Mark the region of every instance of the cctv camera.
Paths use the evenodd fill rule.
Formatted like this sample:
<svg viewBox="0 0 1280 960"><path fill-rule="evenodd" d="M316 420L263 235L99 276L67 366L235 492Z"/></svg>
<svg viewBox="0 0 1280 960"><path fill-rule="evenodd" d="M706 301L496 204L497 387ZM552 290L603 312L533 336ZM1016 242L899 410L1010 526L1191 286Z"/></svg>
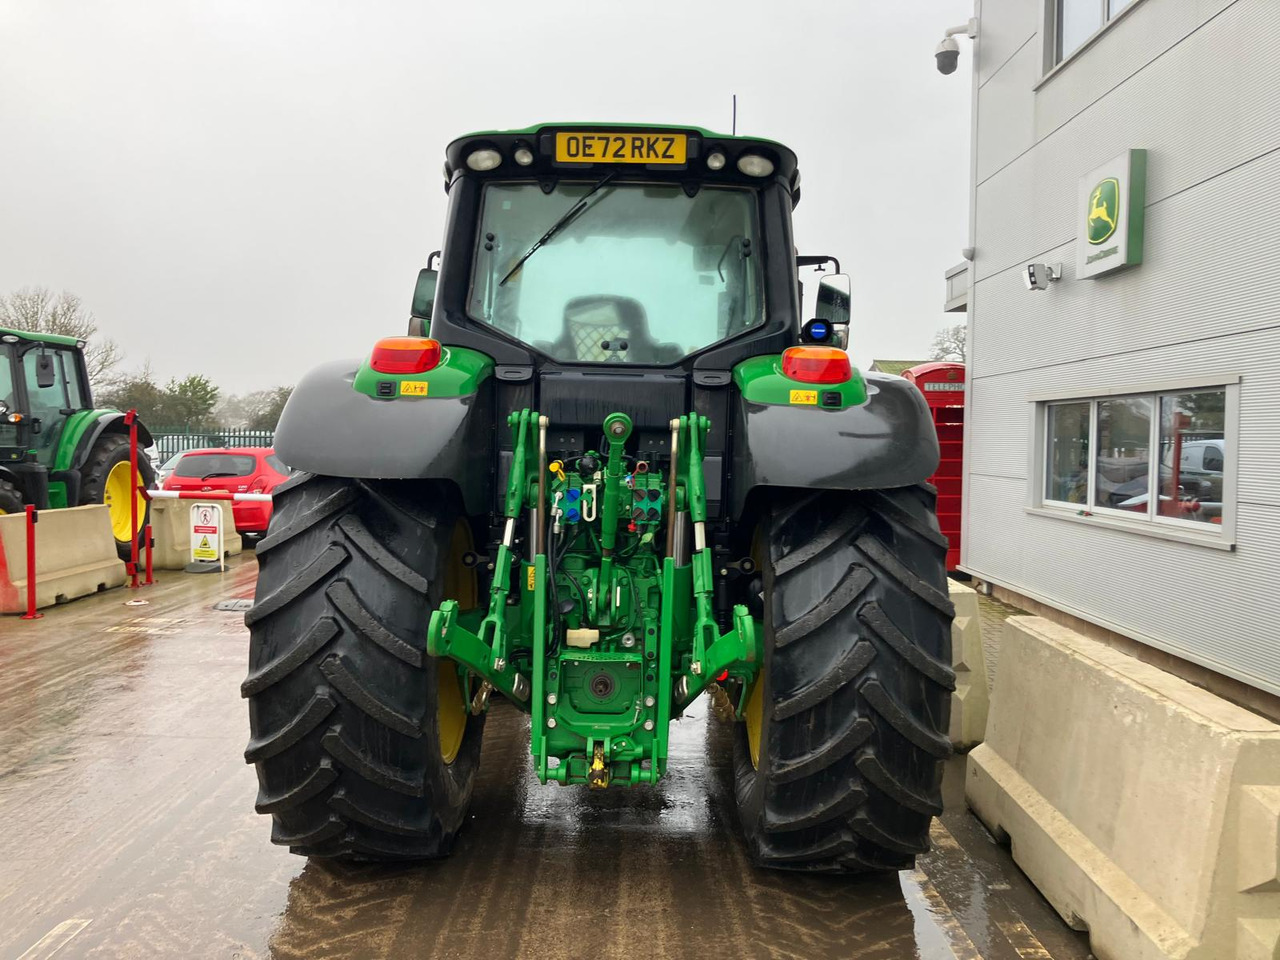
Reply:
<svg viewBox="0 0 1280 960"><path fill-rule="evenodd" d="M937 67L940 73L947 75L954 73L958 67L959 45L953 37L948 36L935 48L935 57L937 61Z"/></svg>
<svg viewBox="0 0 1280 960"><path fill-rule="evenodd" d="M1049 265L1041 263L1026 264L1024 276L1024 283L1029 291L1045 290L1049 288L1050 283L1059 279L1061 275L1061 265Z"/></svg>

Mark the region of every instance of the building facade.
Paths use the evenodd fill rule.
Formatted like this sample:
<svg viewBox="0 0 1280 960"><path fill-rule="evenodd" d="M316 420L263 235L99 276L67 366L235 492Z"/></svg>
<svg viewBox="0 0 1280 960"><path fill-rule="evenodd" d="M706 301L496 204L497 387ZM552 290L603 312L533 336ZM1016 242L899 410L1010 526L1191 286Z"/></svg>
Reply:
<svg viewBox="0 0 1280 960"><path fill-rule="evenodd" d="M1280 152L1280 3L1275 0L979 0L974 55L966 464L962 569L987 583L1271 695L1280 695Z"/></svg>

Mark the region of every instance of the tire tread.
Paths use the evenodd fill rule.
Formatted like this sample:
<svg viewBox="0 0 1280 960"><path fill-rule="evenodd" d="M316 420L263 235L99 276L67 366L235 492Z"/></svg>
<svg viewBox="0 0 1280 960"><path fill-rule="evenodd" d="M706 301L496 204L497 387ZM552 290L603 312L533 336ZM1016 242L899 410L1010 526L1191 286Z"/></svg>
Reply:
<svg viewBox="0 0 1280 960"><path fill-rule="evenodd" d="M936 492L925 486L861 492L822 491L785 493L765 520L771 567L765 571L767 685L759 769L751 761L745 733L738 734L734 792L752 855L763 866L821 872L861 873L903 869L928 848L930 820L941 813L941 762L952 753L946 733L955 678L950 659L950 621L954 611L946 591L945 542L933 514Z"/></svg>

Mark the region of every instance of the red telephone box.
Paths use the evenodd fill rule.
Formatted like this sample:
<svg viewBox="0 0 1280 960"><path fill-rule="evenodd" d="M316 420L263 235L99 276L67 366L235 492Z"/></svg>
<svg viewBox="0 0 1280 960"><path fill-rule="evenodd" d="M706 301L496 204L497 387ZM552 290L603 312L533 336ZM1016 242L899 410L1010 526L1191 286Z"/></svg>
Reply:
<svg viewBox="0 0 1280 960"><path fill-rule="evenodd" d="M965 378L965 364L953 362L931 362L917 365L904 371L903 376L915 384L924 394L934 421L941 453L939 467L929 481L938 489L937 512L941 532L948 537L947 570L955 570L960 558Z"/></svg>

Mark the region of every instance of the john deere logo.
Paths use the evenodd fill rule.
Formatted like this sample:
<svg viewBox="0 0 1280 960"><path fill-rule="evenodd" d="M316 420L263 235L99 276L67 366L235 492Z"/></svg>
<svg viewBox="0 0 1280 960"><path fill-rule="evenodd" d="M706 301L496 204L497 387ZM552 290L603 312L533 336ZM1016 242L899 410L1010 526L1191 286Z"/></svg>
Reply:
<svg viewBox="0 0 1280 960"><path fill-rule="evenodd" d="M1087 218L1087 236L1089 244L1101 244L1110 238L1117 228L1119 212L1119 181L1114 178L1107 178L1098 183L1091 193Z"/></svg>

